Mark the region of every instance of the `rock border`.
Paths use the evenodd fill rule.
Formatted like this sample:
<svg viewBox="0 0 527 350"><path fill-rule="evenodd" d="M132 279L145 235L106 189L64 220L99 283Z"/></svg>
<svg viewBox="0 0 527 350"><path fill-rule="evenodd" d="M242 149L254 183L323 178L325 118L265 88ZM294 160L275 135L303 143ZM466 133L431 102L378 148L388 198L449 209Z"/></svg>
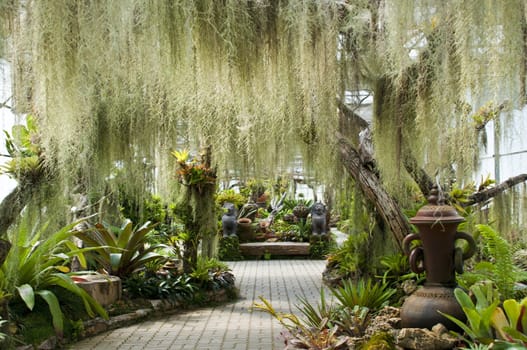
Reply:
<svg viewBox="0 0 527 350"><path fill-rule="evenodd" d="M78 341L112 330L135 324L155 317L156 318L202 307L198 305L192 305L188 306L182 302L172 302L162 299L156 299L152 300L147 300L151 307L144 308L140 308L132 312L111 316L107 321L101 317L97 317L83 322L83 327L82 331L74 341L66 339L59 340L56 336L52 336L36 346L30 344L17 347L16 350L50 350L60 348L66 345L73 344ZM224 288L218 290L206 291L206 297L205 303L223 303L235 300L238 296L238 292L237 288ZM237 296L234 299L229 296L234 292Z"/></svg>

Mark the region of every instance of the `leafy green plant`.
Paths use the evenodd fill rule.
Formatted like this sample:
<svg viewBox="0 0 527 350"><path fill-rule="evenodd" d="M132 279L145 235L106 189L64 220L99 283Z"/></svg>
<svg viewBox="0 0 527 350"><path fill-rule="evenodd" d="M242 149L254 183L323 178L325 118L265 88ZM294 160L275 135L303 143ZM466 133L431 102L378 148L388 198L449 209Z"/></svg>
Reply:
<svg viewBox="0 0 527 350"><path fill-rule="evenodd" d="M159 285L158 289L158 293L161 298L165 298L174 301L187 301L192 300L194 292L199 288L192 282L191 277L186 275L172 276L170 273Z"/></svg>
<svg viewBox="0 0 527 350"><path fill-rule="evenodd" d="M362 337L371 319L371 313L369 308L364 306L356 305L349 307L340 303L334 303L334 297L328 304L325 294L324 287L320 289L320 301L317 305L313 305L304 298L299 298L301 304L295 305L303 317L300 318L293 314L287 313L277 312L267 300L261 297L262 303L256 303L252 306L258 310L266 312L270 314L280 322L286 329L286 344L290 344L293 348L314 349L347 349L347 342L350 337Z"/></svg>
<svg viewBox="0 0 527 350"><path fill-rule="evenodd" d="M93 248L91 253L95 260L105 268L110 274L124 278L128 276L133 272L141 268L146 264L153 261L162 261L166 257L155 251L168 247L162 244L147 245L148 233L156 226L148 222L134 230L131 220L126 219L120 228L100 223L95 224L95 226L88 230L80 232L76 232L75 235L82 240L87 247Z"/></svg>
<svg viewBox="0 0 527 350"><path fill-rule="evenodd" d="M191 279L202 288L206 290L216 290L222 288L234 287L234 275L230 271L228 265L213 258L206 258L198 255L196 266L190 274Z"/></svg>
<svg viewBox="0 0 527 350"><path fill-rule="evenodd" d="M366 307L372 310L377 310L389 304L390 299L396 292L396 290L381 282L376 282L369 278L356 281L349 279L342 281L342 286L334 288L330 290L340 303L344 306L351 309L356 305Z"/></svg>
<svg viewBox="0 0 527 350"><path fill-rule="evenodd" d="M81 254L87 250L79 250L70 239L74 233L73 229L79 222L73 223L64 227L45 238L44 234L47 224L39 229L29 229L27 222L23 222L17 229L9 232L10 240L13 242L13 246L0 270L0 285L2 290L14 296L23 302L29 310L33 310L39 301L44 301L47 305L52 318L53 327L58 335L62 335L64 327L61 305L53 288L61 288L72 293L81 299L88 315L94 317L96 313L107 319L107 314L100 304L74 282L70 276L66 274L69 270L67 265L72 257L79 256L81 264L85 262Z"/></svg>
<svg viewBox="0 0 527 350"><path fill-rule="evenodd" d="M371 320L372 311L368 307L356 305L351 308L347 307L341 307L337 309L338 311L337 315L333 321L333 323L339 326L339 332L346 334L353 337L362 337L365 331Z"/></svg>
<svg viewBox="0 0 527 350"><path fill-rule="evenodd" d="M215 201L218 206L221 207L227 202L232 203L234 204L236 208L240 209L247 200L247 197L239 193L237 193L233 190L232 189L229 189L218 192L216 195Z"/></svg>
<svg viewBox="0 0 527 350"><path fill-rule="evenodd" d="M8 339L8 334L5 333L0 331L0 345L4 344ZM0 317L0 330L5 328L7 325L9 321L7 320L2 319L1 315Z"/></svg>
<svg viewBox="0 0 527 350"><path fill-rule="evenodd" d="M161 197L156 195L152 195L150 199L145 200L143 216L147 222L148 221L155 223L162 223L166 220L168 212L167 208L165 206Z"/></svg>
<svg viewBox="0 0 527 350"><path fill-rule="evenodd" d="M154 299L161 298L158 287L161 281L158 276L147 275L143 272L138 273L134 273L123 280L123 289L129 297L134 298L139 298Z"/></svg>
<svg viewBox="0 0 527 350"><path fill-rule="evenodd" d="M244 218L250 218L250 217L255 215L258 211L258 208L252 208L248 206L242 206L237 215L237 219Z"/></svg>
<svg viewBox="0 0 527 350"><path fill-rule="evenodd" d="M410 279L414 279L418 281L418 282L424 279L424 274L417 274L411 271L408 258L405 254L399 253L397 254L389 255L381 257L380 263L384 269L384 274L383 272L382 279L383 283L396 282L401 282Z"/></svg>
<svg viewBox="0 0 527 350"><path fill-rule="evenodd" d="M309 208L313 205L313 200L301 198L297 199L292 198L288 199L287 198L283 200L283 210L290 211L292 211L295 207L299 205L303 205Z"/></svg>
<svg viewBox="0 0 527 350"><path fill-rule="evenodd" d="M259 198L265 194L267 187L266 183L264 181L256 179L251 179L247 181L246 186L249 192L251 199L255 202L257 202Z"/></svg>
<svg viewBox="0 0 527 350"><path fill-rule="evenodd" d="M5 143L6 149L11 159L0 167L0 174L5 174L20 181L26 181L37 180L42 175L42 150L35 140L38 140L37 124L35 118L31 115L26 116L26 125L14 125L10 134L4 130L5 138Z"/></svg>
<svg viewBox="0 0 527 350"><path fill-rule="evenodd" d="M492 318L500 302L499 295L491 283L479 283L472 286L470 290L476 298L476 303L474 303L470 296L460 288L456 288L454 292L456 299L461 306L467 318L467 323L463 322L452 316L439 312L460 327L472 341L476 341L485 344L489 344L493 342L495 336L492 325Z"/></svg>
<svg viewBox="0 0 527 350"><path fill-rule="evenodd" d="M477 230L476 235L480 236L483 247L483 251L481 255L485 256L485 260L476 263L471 271L468 271L458 277L459 284L468 289L474 283L481 280L489 280L493 281L504 299L513 298L515 293L514 287L516 282L523 280L527 277L513 262L513 250L511 245L493 229L487 225L476 225Z"/></svg>
<svg viewBox="0 0 527 350"><path fill-rule="evenodd" d="M527 347L527 298L525 298L519 302L513 299L508 299L503 302L503 309L499 306L495 311L492 318L492 325L496 332L499 338L513 344L520 344Z"/></svg>
<svg viewBox="0 0 527 350"><path fill-rule="evenodd" d="M278 312L272 307L271 303L264 298L260 296L261 303L254 303L253 308L268 313L281 323L280 324L290 332L290 337L285 341L295 348L319 350L333 349L338 350L347 348L348 336L337 335L338 329L338 325L328 327L329 323L329 317L322 317L320 313L321 309L317 312L314 308L306 309L301 309L302 313L310 315L307 324L292 313L288 313Z"/></svg>
<svg viewBox="0 0 527 350"><path fill-rule="evenodd" d="M333 305L327 303L325 295L324 288L320 288L320 302L315 306L308 302L306 298L303 297L299 297L300 305L295 305L298 310L304 315L305 319L304 323L309 326L319 328L328 320L333 320L337 318L338 312L337 308Z"/></svg>
<svg viewBox="0 0 527 350"><path fill-rule="evenodd" d="M239 240L237 236L229 236L220 238L218 256L220 260L225 261L237 261L243 259L240 249Z"/></svg>
<svg viewBox="0 0 527 350"><path fill-rule="evenodd" d="M361 275L368 270L367 260L368 261L365 247L369 242L369 234L365 232L357 234L349 235L347 239L343 243L343 244L330 253L328 257L328 267L330 267L338 269L342 275Z"/></svg>
<svg viewBox="0 0 527 350"><path fill-rule="evenodd" d="M318 236L313 234L310 239L310 244L309 249L310 257L314 259L325 259L328 254L336 248L337 244L333 238L330 233L325 235Z"/></svg>
<svg viewBox="0 0 527 350"><path fill-rule="evenodd" d="M123 285L129 296L134 298L163 299L173 302L192 301L194 292L198 291L198 285L194 282L190 276L184 274L182 275L168 271L166 274L159 274L149 275L142 272L133 274L123 281Z"/></svg>

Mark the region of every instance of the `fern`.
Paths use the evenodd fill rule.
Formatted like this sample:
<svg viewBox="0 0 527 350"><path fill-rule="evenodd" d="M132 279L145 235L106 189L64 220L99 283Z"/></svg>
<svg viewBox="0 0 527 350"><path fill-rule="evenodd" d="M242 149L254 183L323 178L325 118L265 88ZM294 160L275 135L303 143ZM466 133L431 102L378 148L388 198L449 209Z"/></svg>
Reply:
<svg viewBox="0 0 527 350"><path fill-rule="evenodd" d="M497 232L491 227L487 225L475 225L481 237L481 241L483 245L484 256L488 257L488 261L481 262L475 265L474 270L463 279L469 280L471 275L485 276L493 281L496 285L502 297L506 299L514 297L514 288L515 282L521 279L521 274L517 267L513 264L512 249L510 244Z"/></svg>

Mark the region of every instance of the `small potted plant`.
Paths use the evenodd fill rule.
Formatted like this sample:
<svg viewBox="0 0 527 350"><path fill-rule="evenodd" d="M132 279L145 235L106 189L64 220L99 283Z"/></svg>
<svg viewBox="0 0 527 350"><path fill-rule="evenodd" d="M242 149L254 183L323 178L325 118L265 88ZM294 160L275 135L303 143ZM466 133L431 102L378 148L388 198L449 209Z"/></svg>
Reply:
<svg viewBox="0 0 527 350"><path fill-rule="evenodd" d="M250 217L256 213L256 209L252 208L248 206L243 206L239 212L237 222L238 226L237 231L240 242L246 242L254 240L255 232L252 226L253 221Z"/></svg>

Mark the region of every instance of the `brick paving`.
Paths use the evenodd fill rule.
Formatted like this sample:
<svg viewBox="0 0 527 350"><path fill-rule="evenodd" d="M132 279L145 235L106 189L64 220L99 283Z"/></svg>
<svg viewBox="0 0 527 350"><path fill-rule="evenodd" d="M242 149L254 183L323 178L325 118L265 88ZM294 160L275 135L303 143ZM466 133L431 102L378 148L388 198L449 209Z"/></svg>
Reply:
<svg viewBox="0 0 527 350"><path fill-rule="evenodd" d="M229 265L235 274L241 297L235 302L214 307L197 309L147 321L131 326L121 328L69 345L68 349L83 350L93 349L100 350L137 350L141 349L150 350L172 349L183 350L189 349L212 350L279 350L285 347L280 334L282 330L280 324L267 313L250 310L254 301L259 302L259 296L266 297L277 311L298 313L295 306L299 304L299 297L303 297L314 305L320 300L321 276L326 261L320 260L260 260L251 261L230 262Z"/></svg>

